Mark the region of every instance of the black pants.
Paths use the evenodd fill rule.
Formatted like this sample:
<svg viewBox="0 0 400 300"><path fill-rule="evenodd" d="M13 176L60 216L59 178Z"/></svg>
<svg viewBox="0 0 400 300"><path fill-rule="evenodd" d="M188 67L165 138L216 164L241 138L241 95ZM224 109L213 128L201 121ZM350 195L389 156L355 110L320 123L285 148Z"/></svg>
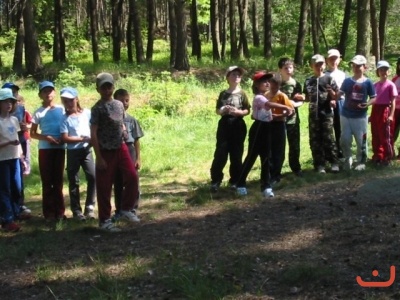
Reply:
<svg viewBox="0 0 400 300"><path fill-rule="evenodd" d="M291 172L297 173L301 171L300 158L300 126L299 122L294 123L296 124L286 124L287 139L289 148L289 152L288 157L290 169L293 171Z"/></svg>
<svg viewBox="0 0 400 300"><path fill-rule="evenodd" d="M216 137L217 142L213 160L210 171L212 184L220 184L224 178L223 170L227 162L228 156L229 154L230 164L229 173L230 175L229 184L236 184L239 178L242 166L242 159L244 148L244 143L247 132L247 128L243 119L228 116L224 116L219 120Z"/></svg>
<svg viewBox="0 0 400 300"><path fill-rule="evenodd" d="M273 121L270 123L271 131L271 180L280 180L282 167L284 162L285 157L286 135L286 125L284 121Z"/></svg>
<svg viewBox="0 0 400 300"><path fill-rule="evenodd" d="M252 125L249 132L249 137L248 152L246 157L243 163L243 166L237 186L240 187L246 187L246 181L247 177L251 170L257 158L260 157L261 167L261 174L260 179L261 187L261 191L265 191L263 190L271 187L270 164L271 140L271 129L270 124L272 123L258 121L256 120Z"/></svg>

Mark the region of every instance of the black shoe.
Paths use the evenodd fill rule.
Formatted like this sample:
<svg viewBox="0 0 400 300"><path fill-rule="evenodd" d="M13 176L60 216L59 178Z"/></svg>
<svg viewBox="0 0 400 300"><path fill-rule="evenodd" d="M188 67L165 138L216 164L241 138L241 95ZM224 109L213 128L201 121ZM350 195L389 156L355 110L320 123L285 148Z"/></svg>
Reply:
<svg viewBox="0 0 400 300"><path fill-rule="evenodd" d="M210 192L215 193L217 192L220 186L220 183L212 183L210 187Z"/></svg>

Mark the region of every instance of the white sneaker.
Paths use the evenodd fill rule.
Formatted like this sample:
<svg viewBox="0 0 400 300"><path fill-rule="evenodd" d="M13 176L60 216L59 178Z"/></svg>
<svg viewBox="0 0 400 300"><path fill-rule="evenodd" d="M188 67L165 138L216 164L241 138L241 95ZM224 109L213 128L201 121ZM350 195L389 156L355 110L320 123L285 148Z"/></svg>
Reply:
<svg viewBox="0 0 400 300"><path fill-rule="evenodd" d="M332 164L331 167L331 171L337 173L335 172L339 172L339 166L336 164Z"/></svg>
<svg viewBox="0 0 400 300"><path fill-rule="evenodd" d="M120 219L122 220L126 220L133 223L137 223L141 221L140 220L135 213L131 211L127 211L121 210L120 215L121 215Z"/></svg>
<svg viewBox="0 0 400 300"><path fill-rule="evenodd" d="M236 189L237 195L242 196L243 196L247 195L247 191L246 187L239 187Z"/></svg>
<svg viewBox="0 0 400 300"><path fill-rule="evenodd" d="M343 169L349 171L347 170L351 170L353 162L353 161L352 157L348 157L350 158L346 158L343 163Z"/></svg>
<svg viewBox="0 0 400 300"><path fill-rule="evenodd" d="M318 166L317 168L317 172L321 174L325 174L326 173L325 168L324 166Z"/></svg>
<svg viewBox="0 0 400 300"><path fill-rule="evenodd" d="M99 228L105 231L112 232L120 232L121 230L121 229L117 227L112 223L111 219L109 219L102 223L100 223Z"/></svg>
<svg viewBox="0 0 400 300"><path fill-rule="evenodd" d="M357 165L354 169L358 171L361 171L365 170L366 167L365 164L361 164Z"/></svg>
<svg viewBox="0 0 400 300"><path fill-rule="evenodd" d="M263 197L266 198L270 198L274 197L274 194L272 188L266 188L263 192Z"/></svg>

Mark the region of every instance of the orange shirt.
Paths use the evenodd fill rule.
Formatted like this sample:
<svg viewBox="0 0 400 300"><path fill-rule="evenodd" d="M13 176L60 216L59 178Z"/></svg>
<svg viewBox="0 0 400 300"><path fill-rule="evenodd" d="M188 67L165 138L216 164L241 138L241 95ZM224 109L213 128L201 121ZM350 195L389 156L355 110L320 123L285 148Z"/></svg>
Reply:
<svg viewBox="0 0 400 300"><path fill-rule="evenodd" d="M280 91L278 91L275 95L271 96L270 92L267 92L265 96L271 102L282 104L294 109L292 102L291 102L287 96L287 95ZM274 115L282 115L285 109L279 108L272 108L272 114ZM274 121L285 121L287 117L283 116L274 117L276 116L274 116L273 122Z"/></svg>

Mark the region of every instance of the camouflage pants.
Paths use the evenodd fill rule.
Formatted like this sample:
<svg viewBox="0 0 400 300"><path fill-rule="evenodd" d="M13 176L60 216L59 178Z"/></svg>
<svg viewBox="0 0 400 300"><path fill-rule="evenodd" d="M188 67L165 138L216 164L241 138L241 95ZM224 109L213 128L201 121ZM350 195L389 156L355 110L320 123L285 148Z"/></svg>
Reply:
<svg viewBox="0 0 400 300"><path fill-rule="evenodd" d="M309 116L309 138L310 146L312 153L314 168L316 168L319 166L325 166L326 160L332 164L336 164L338 162L337 155L337 151L333 129L333 117L323 116L319 116L316 119L315 116Z"/></svg>

